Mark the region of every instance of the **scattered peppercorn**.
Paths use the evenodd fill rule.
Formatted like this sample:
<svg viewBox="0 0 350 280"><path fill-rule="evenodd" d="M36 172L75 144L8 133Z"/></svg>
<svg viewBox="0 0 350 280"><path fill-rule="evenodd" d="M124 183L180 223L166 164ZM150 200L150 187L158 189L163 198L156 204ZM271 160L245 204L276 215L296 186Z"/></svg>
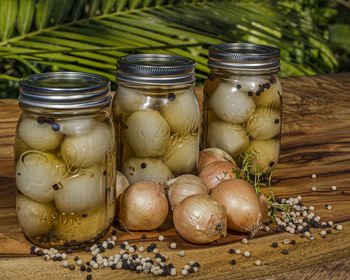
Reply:
<svg viewBox="0 0 350 280"><path fill-rule="evenodd" d="M142 237L140 238L145 239L147 238L146 235L147 234L142 234Z"/></svg>
<svg viewBox="0 0 350 280"><path fill-rule="evenodd" d="M296 240L292 240L291 243L293 245L297 244L296 243Z"/></svg>
<svg viewBox="0 0 350 280"><path fill-rule="evenodd" d="M147 164L143 162L142 164L141 162L141 168L144 169L147 167Z"/></svg>
<svg viewBox="0 0 350 280"><path fill-rule="evenodd" d="M236 264L236 260L234 259L232 259L230 263L232 264L230 265L235 265Z"/></svg>
<svg viewBox="0 0 350 280"><path fill-rule="evenodd" d="M174 101L176 99L176 95L173 93L169 93L168 96L168 100L170 101Z"/></svg>
<svg viewBox="0 0 350 280"><path fill-rule="evenodd" d="M81 271L85 271L86 270L86 266L85 265L81 265L80 268Z"/></svg>
<svg viewBox="0 0 350 280"><path fill-rule="evenodd" d="M273 248L277 248L278 247L278 243L277 242L273 242L272 245Z"/></svg>
<svg viewBox="0 0 350 280"><path fill-rule="evenodd" d="M282 254L288 254L288 250L284 249L282 250Z"/></svg>
<svg viewBox="0 0 350 280"><path fill-rule="evenodd" d="M69 265L69 269L71 270L75 270L75 266L73 265Z"/></svg>
<svg viewBox="0 0 350 280"><path fill-rule="evenodd" d="M59 188L58 184L54 184L52 187L55 191L59 190Z"/></svg>
<svg viewBox="0 0 350 280"><path fill-rule="evenodd" d="M253 94L253 92L252 91L248 91L248 96L252 96Z"/></svg>
<svg viewBox="0 0 350 280"><path fill-rule="evenodd" d="M59 131L60 129L60 125L56 123L52 123L51 126L52 130L55 131Z"/></svg>
<svg viewBox="0 0 350 280"><path fill-rule="evenodd" d="M67 254L72 254L73 251L72 248L68 248L66 251Z"/></svg>
<svg viewBox="0 0 350 280"><path fill-rule="evenodd" d="M37 122L40 124L44 124L46 121L47 120L43 117L39 116L37 119Z"/></svg>
<svg viewBox="0 0 350 280"><path fill-rule="evenodd" d="M229 251L230 254L234 254L235 252L235 251L232 247Z"/></svg>
<svg viewBox="0 0 350 280"><path fill-rule="evenodd" d="M241 85L239 84L236 86L238 90L241 88Z"/></svg>
<svg viewBox="0 0 350 280"><path fill-rule="evenodd" d="M90 274L86 276L86 280L92 280L92 275Z"/></svg>

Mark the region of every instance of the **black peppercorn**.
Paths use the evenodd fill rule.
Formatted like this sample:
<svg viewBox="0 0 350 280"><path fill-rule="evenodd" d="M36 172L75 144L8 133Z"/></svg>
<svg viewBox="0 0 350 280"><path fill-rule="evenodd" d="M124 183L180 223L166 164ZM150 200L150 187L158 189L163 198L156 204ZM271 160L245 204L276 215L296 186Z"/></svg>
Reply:
<svg viewBox="0 0 350 280"><path fill-rule="evenodd" d="M170 101L174 101L176 99L176 95L173 93L169 93L168 96L168 100Z"/></svg>
<svg viewBox="0 0 350 280"><path fill-rule="evenodd" d="M74 258L74 261L78 261L79 259L78 255L77 257L76 255Z"/></svg>
<svg viewBox="0 0 350 280"><path fill-rule="evenodd" d="M141 162L141 168L144 169L148 166L147 165L144 161L142 164Z"/></svg>
<svg viewBox="0 0 350 280"><path fill-rule="evenodd" d="M231 248L229 251L230 254L234 254L235 252L235 250Z"/></svg>
<svg viewBox="0 0 350 280"><path fill-rule="evenodd" d="M72 248L68 248L66 251L67 254L72 254L73 251Z"/></svg>
<svg viewBox="0 0 350 280"><path fill-rule="evenodd" d="M274 123L277 124L278 124L280 120L279 119L275 119Z"/></svg>
<svg viewBox="0 0 350 280"><path fill-rule="evenodd" d="M52 187L55 191L59 190L59 186L56 184L55 183Z"/></svg>
<svg viewBox="0 0 350 280"><path fill-rule="evenodd" d="M73 265L69 265L69 269L71 270L75 270L75 266Z"/></svg>
<svg viewBox="0 0 350 280"><path fill-rule="evenodd" d="M147 234L142 234L142 237L140 238L145 239L147 238L146 235Z"/></svg>
<svg viewBox="0 0 350 280"><path fill-rule="evenodd" d="M46 121L47 120L43 117L39 116L37 119L37 122L40 124L44 124Z"/></svg>
<svg viewBox="0 0 350 280"><path fill-rule="evenodd" d="M238 90L241 88L241 85L239 84L236 86Z"/></svg>
<svg viewBox="0 0 350 280"><path fill-rule="evenodd" d="M81 265L80 268L81 271L85 271L86 269L85 265Z"/></svg>
<svg viewBox="0 0 350 280"><path fill-rule="evenodd" d="M107 246L108 249L112 249L114 247L112 243L108 243Z"/></svg>
<svg viewBox="0 0 350 280"><path fill-rule="evenodd" d="M262 91L258 90L256 92L256 96L260 96L261 92Z"/></svg>
<svg viewBox="0 0 350 280"><path fill-rule="evenodd" d="M113 229L115 230L112 230L111 234L114 235L118 234L117 233L117 230Z"/></svg>
<svg viewBox="0 0 350 280"><path fill-rule="evenodd" d="M252 91L248 91L248 96L252 96L253 94L253 92Z"/></svg>
<svg viewBox="0 0 350 280"><path fill-rule="evenodd" d="M294 241L293 239L291 242L292 245L295 245L296 243L295 239Z"/></svg>
<svg viewBox="0 0 350 280"><path fill-rule="evenodd" d="M116 265L117 264L112 264L111 267L112 270L115 270L117 268Z"/></svg>
<svg viewBox="0 0 350 280"><path fill-rule="evenodd" d="M231 260L231 265L235 265L236 264L236 260L234 259Z"/></svg>
<svg viewBox="0 0 350 280"><path fill-rule="evenodd" d="M288 250L284 249L283 249L281 253L284 254L288 254Z"/></svg>
<svg viewBox="0 0 350 280"><path fill-rule="evenodd" d="M195 272L193 268L194 267L190 267L188 270L189 273L194 273Z"/></svg>
<svg viewBox="0 0 350 280"><path fill-rule="evenodd" d="M92 270L89 266L86 270L87 272L91 272Z"/></svg>
<svg viewBox="0 0 350 280"><path fill-rule="evenodd" d="M92 275L90 274L86 276L86 280L92 280Z"/></svg>
<svg viewBox="0 0 350 280"><path fill-rule="evenodd" d="M59 131L60 129L60 125L56 123L52 123L51 126L52 130L55 131Z"/></svg>
<svg viewBox="0 0 350 280"><path fill-rule="evenodd" d="M273 242L271 246L274 248L277 248L278 247L278 243L277 242Z"/></svg>
<svg viewBox="0 0 350 280"><path fill-rule="evenodd" d="M195 267L199 268L200 266L201 265L197 262L196 261L193 265L193 267Z"/></svg>

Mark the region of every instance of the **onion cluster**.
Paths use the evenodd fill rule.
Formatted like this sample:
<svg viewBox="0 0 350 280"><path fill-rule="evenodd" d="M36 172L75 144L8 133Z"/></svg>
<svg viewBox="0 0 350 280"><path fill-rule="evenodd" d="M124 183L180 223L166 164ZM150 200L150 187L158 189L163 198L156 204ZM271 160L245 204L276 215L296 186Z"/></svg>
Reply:
<svg viewBox="0 0 350 280"><path fill-rule="evenodd" d="M199 144L199 139L198 132L200 119L199 106L196 98L192 89L175 89L168 92L160 93L150 89L141 89L128 87L119 85L113 105L113 111L121 132L120 136L123 144L122 158L123 164L122 170L124 174L131 183L146 181L156 183L160 182L164 183L168 180L180 174L194 172L196 167Z"/></svg>
<svg viewBox="0 0 350 280"><path fill-rule="evenodd" d="M222 149L237 159L244 152L249 152L253 153L252 163L250 172L254 174L265 174L271 171L278 159L279 153L279 140L281 128L281 98L282 90L280 82L275 76L242 76L234 80L222 80L217 77L212 81L208 79L205 86L204 90L209 97L208 102L209 109L208 116L208 127L207 142L209 147L214 147Z"/></svg>

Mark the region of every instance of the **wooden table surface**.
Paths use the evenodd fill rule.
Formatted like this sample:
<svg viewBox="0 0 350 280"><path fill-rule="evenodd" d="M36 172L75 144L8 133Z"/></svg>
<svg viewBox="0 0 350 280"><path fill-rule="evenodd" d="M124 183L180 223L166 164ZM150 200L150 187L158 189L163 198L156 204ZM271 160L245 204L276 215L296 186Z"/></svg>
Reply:
<svg viewBox="0 0 350 280"><path fill-rule="evenodd" d="M165 231L166 241L158 242L161 253L169 255L171 262L175 264L178 270L187 262L192 259L200 262L201 267L199 272L186 277L179 275L174 278L218 279L350 279L350 73L344 74L283 78L284 97L281 156L273 180L275 196L280 198L302 196L305 205L314 205L316 214L321 216L323 221L332 220L344 226L343 231L334 231L324 239L319 236L319 230L314 229L315 241L286 233L260 233L246 245L240 242L242 236L231 232L227 238L209 246L199 246L190 244L181 239L173 229ZM87 272L65 270L59 262L46 262L40 257L30 257L29 252L30 243L24 238L16 217L15 204L13 148L15 128L20 112L16 100L0 100L0 279L85 279ZM92 272L93 279L130 279L151 278L141 274L137 274L127 271L105 269ZM147 235L152 238L142 242L139 234L131 235L132 244L145 245L156 239L157 231ZM229 248L239 248L243 250L249 250L252 254L250 258L228 254ZM286 238L297 240L297 245L282 245L277 249L271 248L270 244L275 241L280 242ZM170 240L175 240L179 246L175 251L168 248ZM119 232L119 240L130 239L130 234ZM185 258L177 256L178 249L185 250ZM253 266L256 259L262 260L262 266ZM88 254L79 251L78 255L87 260ZM233 257L238 261L234 267L229 264ZM280 253L285 247L289 250L288 256ZM333 205L333 210L326 210L324 204ZM115 248L110 251L110 255L115 254L119 249ZM311 186L317 186L317 192L311 192ZM334 185L338 186L336 192L329 189ZM318 174L316 179L310 178L313 173Z"/></svg>

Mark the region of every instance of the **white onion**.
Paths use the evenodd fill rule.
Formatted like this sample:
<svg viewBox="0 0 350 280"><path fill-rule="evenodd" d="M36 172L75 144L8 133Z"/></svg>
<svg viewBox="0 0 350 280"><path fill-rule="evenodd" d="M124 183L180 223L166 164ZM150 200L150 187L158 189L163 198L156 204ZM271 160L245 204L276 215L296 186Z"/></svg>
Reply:
<svg viewBox="0 0 350 280"><path fill-rule="evenodd" d="M104 229L108 227L108 222L106 219L106 208L104 204L101 206L94 210L82 213L77 214L65 213L60 213L57 222L54 227L54 232L57 237L62 240L66 241L70 241L74 240L78 242L82 242L91 240L96 238L97 235L103 232Z"/></svg>
<svg viewBox="0 0 350 280"><path fill-rule="evenodd" d="M199 144L199 137L197 134L196 136L178 137L176 141L169 143L168 148L163 158L164 161L170 169L170 170L176 174L183 173L189 173L195 169L198 156Z"/></svg>
<svg viewBox="0 0 350 280"><path fill-rule="evenodd" d="M274 167L278 160L279 155L280 145L279 140L273 140L275 139L267 140L255 140L255 139L251 141L247 151L253 153L253 157L251 163L251 172L256 174L258 173L263 174L270 172Z"/></svg>
<svg viewBox="0 0 350 280"><path fill-rule="evenodd" d="M73 119L66 119L58 120L57 122L60 126L60 131L64 134L70 136L76 136L80 134L86 134L90 132L93 127L97 123L95 119L86 117L82 117L78 118L76 117Z"/></svg>
<svg viewBox="0 0 350 280"><path fill-rule="evenodd" d="M116 199L118 199L122 192L129 186L129 182L125 175L118 171L116 171Z"/></svg>
<svg viewBox="0 0 350 280"><path fill-rule="evenodd" d="M20 119L17 130L19 136L25 144L29 145L32 149L45 151L54 150L59 146L62 140L63 136L59 131L54 131L48 123L39 124L36 119L28 118Z"/></svg>
<svg viewBox="0 0 350 280"><path fill-rule="evenodd" d="M187 135L192 134L198 131L200 121L200 117L199 106L193 90L188 90L182 93L172 93L171 98L168 98L168 102L161 107L161 112L165 119L168 123L171 131L177 133L181 135Z"/></svg>
<svg viewBox="0 0 350 280"><path fill-rule="evenodd" d="M112 143L112 135L111 130L109 126L101 122L95 125L91 131L87 134L80 135L74 136L66 136L61 146L61 151L62 157L68 166L81 167L88 167L94 164L101 164L110 147Z"/></svg>
<svg viewBox="0 0 350 280"><path fill-rule="evenodd" d="M17 216L20 224L22 226L24 233L28 236L34 236L48 232L51 228L53 224L53 218L56 212L54 207L52 203L40 203L32 200L21 194L17 194L16 203Z"/></svg>
<svg viewBox="0 0 350 280"><path fill-rule="evenodd" d="M232 171L237 168L237 166L229 162L223 161L218 161L211 163L204 168L199 175L201 179L206 185L210 190L214 189L221 181L229 179L233 179L237 177L236 176Z"/></svg>
<svg viewBox="0 0 350 280"><path fill-rule="evenodd" d="M56 206L60 211L68 213L75 213L79 212L88 211L97 207L104 201L105 195L105 189L106 187L102 180L103 180L103 176L101 176L102 171L100 166L96 165L92 167L85 169L80 169L79 172L63 179L59 183L60 189L55 192L55 202Z"/></svg>
<svg viewBox="0 0 350 280"><path fill-rule="evenodd" d="M265 88L263 92L258 96L255 95L253 96L256 106L271 106L275 108L275 109L279 109L281 104L282 88L281 84L279 80L280 79L276 79L276 83L272 84L273 83L270 83L270 87L269 89Z"/></svg>
<svg viewBox="0 0 350 280"><path fill-rule="evenodd" d="M281 129L280 112L272 109L270 105L269 107L262 107L258 108L252 116L247 120L246 125L246 129L249 134L253 137L260 140L264 140L269 139L279 134Z"/></svg>
<svg viewBox="0 0 350 280"><path fill-rule="evenodd" d="M218 239L222 236L226 236L227 228L227 219L224 207L220 206L219 203L210 196L206 194L196 194L189 196L180 202L176 207L174 211L173 218L175 228L182 238L183 238L190 242L200 244L209 243Z"/></svg>
<svg viewBox="0 0 350 280"><path fill-rule="evenodd" d="M129 88L118 84L118 88L116 92L114 106L118 104L120 108L123 112L130 112L149 109L153 107L156 103L157 99L153 97L145 95L145 93L140 91L140 90Z"/></svg>
<svg viewBox="0 0 350 280"><path fill-rule="evenodd" d="M155 183L161 182L165 182L174 177L171 171L163 161L159 159L153 158L129 158L123 165L122 173L126 176L131 184L142 181L154 182Z"/></svg>
<svg viewBox="0 0 350 280"><path fill-rule="evenodd" d="M166 186L168 197L171 206L173 211L178 203L179 204L182 200L191 195L196 194L208 194L209 190L199 177L189 174L185 174L166 182Z"/></svg>
<svg viewBox="0 0 350 280"><path fill-rule="evenodd" d="M16 165L16 186L25 195L37 201L46 203L54 200L54 192L53 185L58 182L60 178L64 175L66 168L63 162L51 154L33 150L31 150L22 154Z"/></svg>
<svg viewBox="0 0 350 280"><path fill-rule="evenodd" d="M217 88L216 90L209 100L210 107L215 113L219 117L227 122L236 124L244 122L250 115L252 115L255 109L255 104L253 98L246 93L238 90L233 84L226 82L222 82Z"/></svg>
<svg viewBox="0 0 350 280"><path fill-rule="evenodd" d="M262 221L262 214L260 205L260 201L253 186L242 180L238 179L234 179L230 180L226 180L217 185L215 189L212 191L211 196L221 205L225 207L227 215L227 226L229 229L241 232L250 232L254 234L258 231Z"/></svg>
<svg viewBox="0 0 350 280"><path fill-rule="evenodd" d="M246 145L249 140L249 138L245 130L241 125L235 124L231 124L223 121L217 120L218 121L213 121L209 123L208 128L208 138L207 138L209 146L219 148L227 152L232 155Z"/></svg>
<svg viewBox="0 0 350 280"><path fill-rule="evenodd" d="M128 230L154 230L163 224L168 212L168 202L162 185L149 182L139 182L129 186L121 195L119 216L120 225Z"/></svg>
<svg viewBox="0 0 350 280"><path fill-rule="evenodd" d="M264 84L268 82L268 81L267 77L257 76L240 76L235 83L235 87L240 86L240 89L239 89L241 92L248 93L250 90L253 94L253 96L257 94L256 93Z"/></svg>
<svg viewBox="0 0 350 280"><path fill-rule="evenodd" d="M213 162L218 161L226 161L231 163L235 166L237 165L236 164L232 157L226 152L225 151L218 148L208 148L199 152L197 167L198 173L199 173L208 165Z"/></svg>
<svg viewBox="0 0 350 280"><path fill-rule="evenodd" d="M163 155L166 151L169 140L170 134L170 129L167 123L158 111L149 110L147 111L138 111L131 114L127 119L125 123L127 127L124 131L124 133L126 140L136 155L136 156L140 157L159 156Z"/></svg>

